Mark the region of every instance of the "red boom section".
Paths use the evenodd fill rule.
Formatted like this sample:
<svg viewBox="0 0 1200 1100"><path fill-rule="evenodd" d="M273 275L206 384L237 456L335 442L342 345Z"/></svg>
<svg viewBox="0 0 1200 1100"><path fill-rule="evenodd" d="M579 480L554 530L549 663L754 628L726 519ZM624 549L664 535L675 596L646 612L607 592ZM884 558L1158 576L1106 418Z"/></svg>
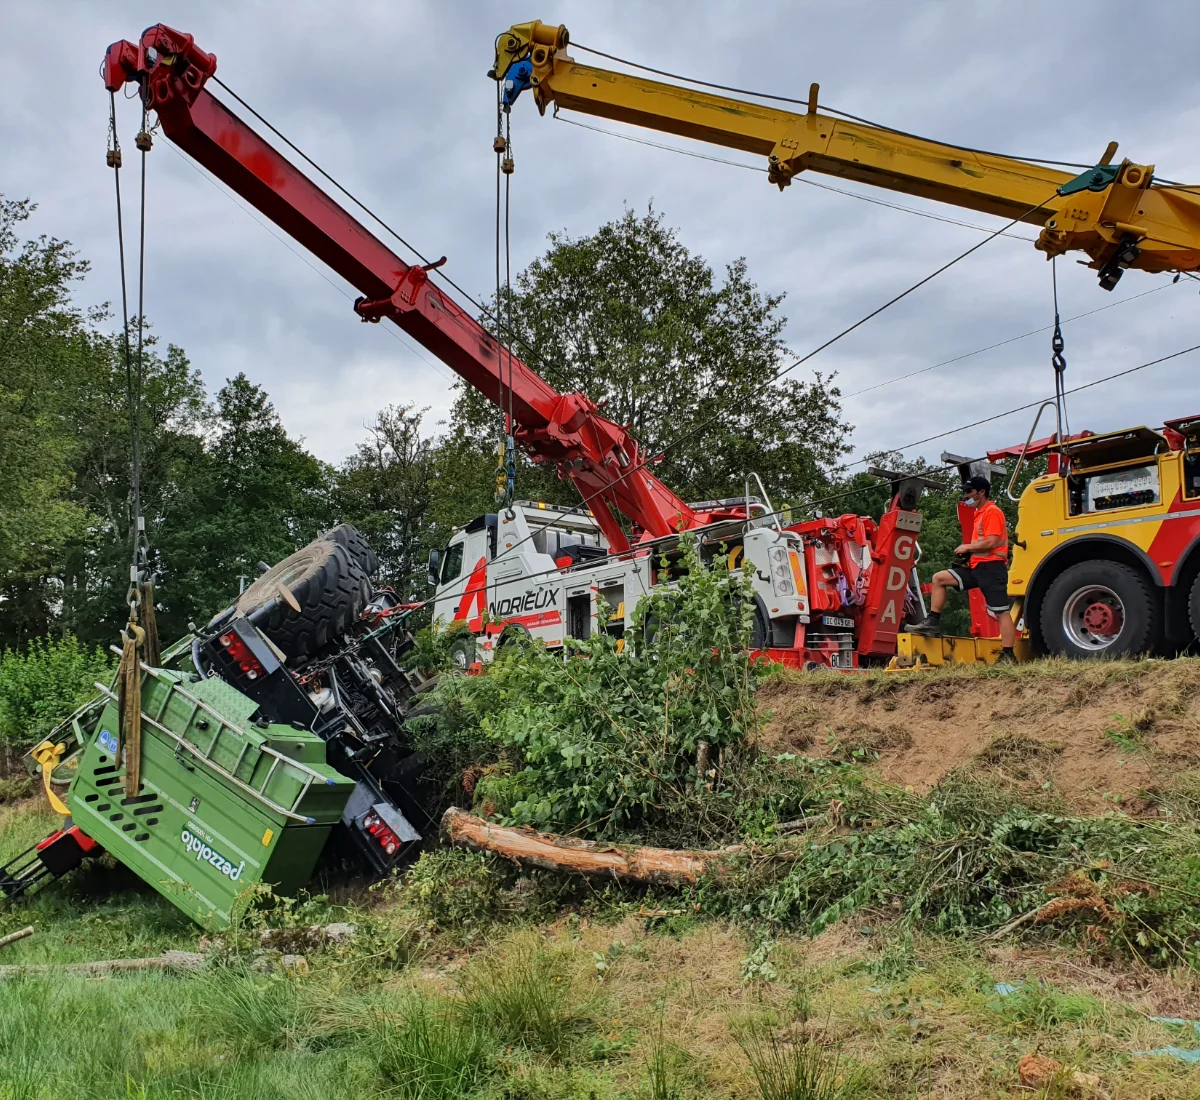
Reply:
<svg viewBox="0 0 1200 1100"><path fill-rule="evenodd" d="M655 538L708 523L729 513L696 512L642 465L647 457L627 429L599 415L595 404L583 393L559 393L517 357L501 348L494 336L452 299L430 283L427 269L403 260L203 87L216 70L216 57L196 48L193 38L160 24L145 31L139 44L122 41L109 46L102 71L106 87L114 93L130 82L138 84L146 106L157 113L164 135L360 291L355 310L364 321L390 320L441 359L477 391L497 403L507 402L510 376L516 439L535 462L554 462L561 477L570 479L584 498L591 501L598 522L614 551L629 549L629 542L611 509L628 516L643 537Z"/></svg>

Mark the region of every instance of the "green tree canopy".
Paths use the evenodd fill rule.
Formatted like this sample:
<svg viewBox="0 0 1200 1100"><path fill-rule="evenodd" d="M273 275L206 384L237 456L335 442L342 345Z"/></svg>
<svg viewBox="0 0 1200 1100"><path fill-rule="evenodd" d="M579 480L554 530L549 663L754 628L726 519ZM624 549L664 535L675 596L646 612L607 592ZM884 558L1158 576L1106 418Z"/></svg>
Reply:
<svg viewBox="0 0 1200 1100"><path fill-rule="evenodd" d="M266 392L241 373L226 382L205 417L203 443L193 461L175 470L176 499L152 539L168 635L184 631L188 620L202 621L233 600L242 578L247 585L259 574L258 562L275 563L333 523L332 491L333 471L303 448L302 441L290 438Z"/></svg>
<svg viewBox="0 0 1200 1100"><path fill-rule="evenodd" d="M71 496L78 448L74 429L81 395L99 354L86 316L70 302L71 287L88 269L65 242L44 236L22 241L18 232L35 208L30 202L0 199L0 487L0 630L17 639L44 631L48 617L41 578L71 540L84 536L90 520L88 510Z"/></svg>
<svg viewBox="0 0 1200 1100"><path fill-rule="evenodd" d="M772 492L789 499L811 495L827 483L827 469L844 451L849 426L841 420L838 390L824 377L772 379L791 357L783 339L782 297L762 293L750 278L744 259L728 265L721 281L701 257L692 254L653 207L640 217L630 211L586 237L551 234L548 251L517 276L510 293L503 290L498 301L507 328L520 339L513 349L561 391L581 390L602 406L607 417L629 426L651 455L671 447L655 472L679 494L691 500L740 494L747 473L757 471ZM450 421L453 434L469 439L490 482L488 463L500 434L499 414L492 401L462 386ZM534 477L530 482L544 493L545 480Z"/></svg>
<svg viewBox="0 0 1200 1100"><path fill-rule="evenodd" d="M339 517L351 518L381 559L381 576L393 585L404 601L424 597L424 581L428 549L449 539L449 530L439 534L431 527L430 504L435 492L434 452L431 440L420 435L423 412L411 405L392 405L380 411L368 429L369 436L344 463L337 476L336 499Z"/></svg>

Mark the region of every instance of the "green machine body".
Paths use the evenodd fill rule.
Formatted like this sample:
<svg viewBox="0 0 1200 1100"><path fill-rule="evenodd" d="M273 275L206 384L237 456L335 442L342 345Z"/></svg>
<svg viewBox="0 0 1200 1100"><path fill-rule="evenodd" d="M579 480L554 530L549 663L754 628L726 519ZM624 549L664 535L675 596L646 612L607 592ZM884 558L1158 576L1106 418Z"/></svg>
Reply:
<svg viewBox="0 0 1200 1100"><path fill-rule="evenodd" d="M313 733L285 725L253 721L258 705L223 681L213 678L195 681L179 672L143 668L140 785L136 796L125 795L124 749L119 745L117 703L110 690L107 704L82 725L83 747L67 799L74 824L209 931L230 925L239 895L258 882L285 895L304 887L356 784L326 764L326 743Z"/></svg>

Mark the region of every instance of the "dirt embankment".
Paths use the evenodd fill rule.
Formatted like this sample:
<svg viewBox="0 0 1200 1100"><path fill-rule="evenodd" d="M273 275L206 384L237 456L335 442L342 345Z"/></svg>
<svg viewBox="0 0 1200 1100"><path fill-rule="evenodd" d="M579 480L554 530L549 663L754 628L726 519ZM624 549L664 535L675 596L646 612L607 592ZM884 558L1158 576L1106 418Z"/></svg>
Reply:
<svg viewBox="0 0 1200 1100"><path fill-rule="evenodd" d="M918 673L820 674L781 673L760 691L766 719L762 742L767 750L830 758L864 760L883 780L924 793L959 768L994 773L999 780L1042 791L1056 790L1069 808L1087 814L1118 807L1135 815L1164 813L1162 794L1171 791L1173 800L1193 797L1181 791L1181 777L1200 766L1200 658L1165 661L1092 663L1038 662L1006 669L949 668ZM1200 797L1200 782L1189 788Z"/></svg>

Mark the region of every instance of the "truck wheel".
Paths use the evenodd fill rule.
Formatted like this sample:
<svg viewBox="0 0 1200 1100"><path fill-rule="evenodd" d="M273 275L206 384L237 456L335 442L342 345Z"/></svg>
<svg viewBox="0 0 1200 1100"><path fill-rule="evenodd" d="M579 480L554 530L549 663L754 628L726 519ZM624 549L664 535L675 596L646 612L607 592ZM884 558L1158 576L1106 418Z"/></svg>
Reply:
<svg viewBox="0 0 1200 1100"><path fill-rule="evenodd" d="M1189 618L1193 635L1196 639L1200 641L1200 575L1198 575L1191 587L1188 604Z"/></svg>
<svg viewBox="0 0 1200 1100"><path fill-rule="evenodd" d="M1040 618L1043 637L1049 652L1075 659L1115 658L1149 653L1156 644L1159 632L1159 614L1150 586L1141 574L1123 564L1104 561L1082 562L1068 568L1052 582L1043 601Z"/></svg>
<svg viewBox="0 0 1200 1100"><path fill-rule="evenodd" d="M449 655L455 669L465 672L477 660L477 646L475 637L469 634L455 639L449 646Z"/></svg>
<svg viewBox="0 0 1200 1100"><path fill-rule="evenodd" d="M771 640L771 627L766 614L756 599L748 642L751 649L764 649L769 648Z"/></svg>
<svg viewBox="0 0 1200 1100"><path fill-rule="evenodd" d="M258 578L239 598L235 608L248 617L272 601L277 601L265 620L255 624L289 657L305 657L314 654L339 635L345 633L361 613L371 595L370 581L363 569L338 542L321 538L284 559ZM298 612L285 600L279 598L281 587L290 592L299 608Z"/></svg>
<svg viewBox="0 0 1200 1100"><path fill-rule="evenodd" d="M368 577L376 577L380 568L380 561L375 551L370 547L361 533L352 524L341 524L324 533L321 537L336 542L344 547L351 558L359 564Z"/></svg>
<svg viewBox="0 0 1200 1100"><path fill-rule="evenodd" d="M507 653L524 653L532 648L534 640L532 635L528 628L518 623L509 623L501 632L496 644L496 653L503 651Z"/></svg>

